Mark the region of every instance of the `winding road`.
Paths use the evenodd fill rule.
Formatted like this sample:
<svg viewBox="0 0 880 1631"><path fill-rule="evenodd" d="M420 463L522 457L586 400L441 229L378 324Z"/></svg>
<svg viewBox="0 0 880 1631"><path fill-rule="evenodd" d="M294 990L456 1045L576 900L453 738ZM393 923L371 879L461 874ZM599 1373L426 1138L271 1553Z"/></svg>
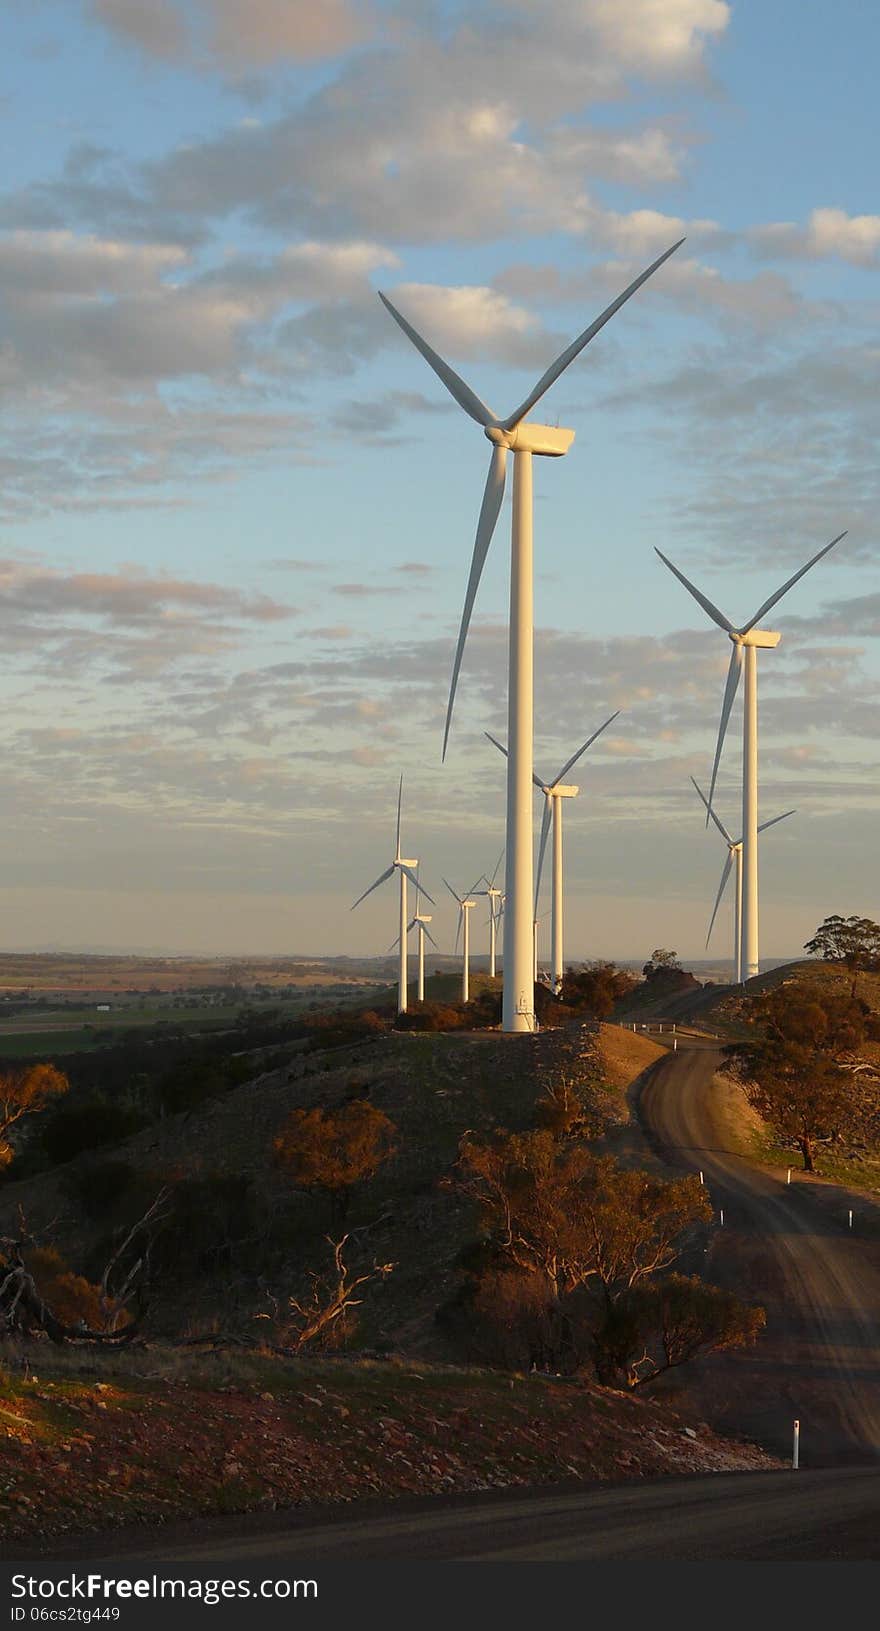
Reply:
<svg viewBox="0 0 880 1631"><path fill-rule="evenodd" d="M753 1351L707 1362L698 1372L707 1416L714 1424L752 1434L783 1453L790 1454L793 1418L801 1420L803 1467L880 1461L880 1276L877 1246L850 1233L845 1218L832 1218L803 1187L751 1166L734 1148L725 1111L726 1087L714 1078L723 1056L710 1042L690 1038L651 1068L638 1105L645 1133L666 1163L680 1169L702 1169L717 1215L724 1210L724 1228L716 1230L708 1268L712 1277L767 1307L767 1330Z"/></svg>

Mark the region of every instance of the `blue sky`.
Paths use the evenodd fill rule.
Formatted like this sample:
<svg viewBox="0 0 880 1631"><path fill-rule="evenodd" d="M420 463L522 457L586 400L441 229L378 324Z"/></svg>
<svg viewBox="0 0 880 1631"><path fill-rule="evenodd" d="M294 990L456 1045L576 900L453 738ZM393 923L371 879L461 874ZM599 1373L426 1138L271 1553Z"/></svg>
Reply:
<svg viewBox="0 0 880 1631"><path fill-rule="evenodd" d="M382 287L496 409L509 411L552 358L641 268L684 232L686 244L571 367L541 409L577 431L569 457L536 465L536 764L554 771L612 709L621 717L582 763L580 800L567 812L568 954L639 956L661 942L699 956L724 852L704 829L689 777L708 775L728 646L652 553L661 547L734 618L743 618L798 565L845 526L850 534L775 613L783 641L761 664L761 816L798 807L762 850L762 951L795 954L826 911L880 913L875 880L879 594L876 574L879 206L875 182L877 14L853 0L834 9L712 0L496 0L495 4L265 0L16 0L4 10L0 89L6 160L0 204L0 352L4 779L0 807L6 945L325 952L382 950L394 934L394 900L377 893L352 918L348 905L390 857L397 775L405 773L406 847L421 857L429 888L443 873L465 886L494 862L503 837L503 768L481 733L505 731L506 510L481 584L446 766L439 757L448 678L486 464L485 442L380 307ZM722 770L718 808L737 826L737 714ZM724 914L712 948L730 939Z"/></svg>

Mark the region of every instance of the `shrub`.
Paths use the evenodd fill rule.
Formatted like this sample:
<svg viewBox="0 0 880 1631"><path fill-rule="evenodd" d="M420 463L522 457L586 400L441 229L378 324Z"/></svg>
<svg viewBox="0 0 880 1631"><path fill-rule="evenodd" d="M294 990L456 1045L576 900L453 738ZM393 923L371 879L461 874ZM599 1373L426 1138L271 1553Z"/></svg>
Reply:
<svg viewBox="0 0 880 1631"><path fill-rule="evenodd" d="M99 1287L71 1270L55 1247L29 1247L24 1253L25 1267L32 1277L40 1295L56 1317L64 1324L74 1326L81 1322L93 1329L101 1329L105 1323L104 1313L101 1307Z"/></svg>
<svg viewBox="0 0 880 1631"><path fill-rule="evenodd" d="M298 1109L292 1113L274 1142L275 1160L301 1188L323 1190L329 1197L334 1215L342 1216L347 1207L349 1192L355 1184L369 1179L394 1152L395 1126L381 1110L364 1098L353 1100L337 1109Z"/></svg>

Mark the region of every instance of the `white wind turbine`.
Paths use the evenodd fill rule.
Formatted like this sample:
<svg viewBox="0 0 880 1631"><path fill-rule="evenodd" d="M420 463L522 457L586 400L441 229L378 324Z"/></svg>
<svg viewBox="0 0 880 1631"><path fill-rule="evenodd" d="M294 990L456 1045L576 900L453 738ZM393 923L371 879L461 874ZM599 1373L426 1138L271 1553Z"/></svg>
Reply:
<svg viewBox="0 0 880 1631"><path fill-rule="evenodd" d="M696 588L660 550L655 551L717 626L727 634L733 645L724 694L708 799L711 807L725 734L741 674L745 669L743 727L742 806L743 881L741 947L741 978L745 980L759 974L758 889L758 740L757 715L757 649L775 649L781 637L779 633L757 628L758 621L774 607L803 575L847 535L844 531L820 550L760 606L748 622L736 628L724 614Z"/></svg>
<svg viewBox="0 0 880 1631"><path fill-rule="evenodd" d="M474 890L470 891L468 895L461 896L444 877L443 881L450 893L459 905L459 916L455 942L456 951L461 936L462 940L463 954L462 973L461 1001L466 1004L469 1000L469 913L475 907Z"/></svg>
<svg viewBox="0 0 880 1631"><path fill-rule="evenodd" d="M735 866L734 952L733 956L735 983L742 984L742 936L741 932L743 889L743 839L734 840L719 818L694 778L690 778L709 815L727 845L728 852L708 929L706 940L707 950L717 914L731 870ZM796 810L790 810L759 825L756 831L761 832L794 814Z"/></svg>
<svg viewBox="0 0 880 1631"><path fill-rule="evenodd" d="M398 801L395 857L390 865L358 899L352 907L352 911L374 890L398 872L399 876L399 950L398 1013L404 1013L407 1008L407 879L414 883L417 890L417 903L419 890L434 905L433 899L420 883L415 869L420 865L417 858L402 858L400 852L401 828L402 792L403 777L401 775Z"/></svg>
<svg viewBox="0 0 880 1631"><path fill-rule="evenodd" d="M532 820L531 801L533 702L533 602L532 455L556 457L566 454L575 436L572 430L526 422L526 415L604 325L685 240L681 240L655 259L550 366L517 409L505 419L499 419L381 293L379 298L464 411L482 427L493 448L480 513L453 668L443 747L445 757L460 666L477 589L503 499L508 450L514 453L513 505L510 586L508 711L509 757L507 787L504 977L502 1029L507 1032L535 1030L532 972Z"/></svg>
<svg viewBox="0 0 880 1631"><path fill-rule="evenodd" d="M425 999L425 936L429 939L434 947L439 951L439 946L427 926L432 922L432 916L419 912L419 894L422 890L416 874L416 910L407 927L407 936L414 927L418 929L417 944L417 1001L422 1004ZM394 950L399 944L399 935L389 949Z"/></svg>
<svg viewBox="0 0 880 1631"><path fill-rule="evenodd" d="M531 781L545 794L545 805L542 822L535 890L535 923L545 849L551 826L553 834L553 863L551 900L552 922L551 927L552 949L551 983L554 993L558 994L562 986L564 974L563 935L563 863L562 850L563 828L563 799L576 797L581 789L576 785L564 785L564 778L601 733L619 716L619 709L598 728L565 764L552 782L546 782L533 772ZM507 750L491 733L485 732L488 739L507 757Z"/></svg>
<svg viewBox="0 0 880 1631"><path fill-rule="evenodd" d="M495 883L504 855L503 849L490 880L485 874L481 880L487 887L473 890L474 895L487 897L490 914L488 925L490 933L489 942L489 978L496 978L496 953L497 929L502 913L503 891Z"/></svg>

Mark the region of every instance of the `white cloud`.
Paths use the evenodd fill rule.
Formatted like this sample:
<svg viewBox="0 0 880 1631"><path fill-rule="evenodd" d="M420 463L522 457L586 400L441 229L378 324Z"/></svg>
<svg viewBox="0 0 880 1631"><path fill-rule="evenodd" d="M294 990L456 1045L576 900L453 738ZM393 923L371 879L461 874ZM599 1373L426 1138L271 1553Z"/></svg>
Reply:
<svg viewBox="0 0 880 1631"><path fill-rule="evenodd" d="M548 340L538 319L525 308L511 301L503 294L487 286L444 287L437 285L403 283L393 290L394 303L441 354L478 358L488 357L515 364L539 364L547 358Z"/></svg>
<svg viewBox="0 0 880 1631"><path fill-rule="evenodd" d="M876 264L880 250L880 215L849 216L843 209L826 207L813 209L805 226L790 222L774 223L752 228L747 236L756 252L770 258L797 258L810 260L838 258L855 265Z"/></svg>

